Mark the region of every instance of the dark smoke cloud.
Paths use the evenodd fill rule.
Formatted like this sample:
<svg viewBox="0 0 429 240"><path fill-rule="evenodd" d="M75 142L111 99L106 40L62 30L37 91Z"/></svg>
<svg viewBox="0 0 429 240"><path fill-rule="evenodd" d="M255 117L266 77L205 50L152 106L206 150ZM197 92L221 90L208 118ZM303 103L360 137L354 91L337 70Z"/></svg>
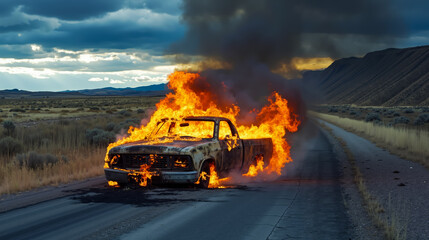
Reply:
<svg viewBox="0 0 429 240"><path fill-rule="evenodd" d="M281 63L289 63L292 57L304 57L327 56L335 58L364 53L392 41L393 37L403 35L400 20L390 7L390 0L361 0L357 1L329 0L322 1L318 0L267 0L263 1L257 0L185 0L183 6L183 22L187 25L188 30L183 40L173 45L171 49L172 53L181 53L191 55L202 55L231 63L236 65L249 60L265 64L275 70Z"/></svg>
<svg viewBox="0 0 429 240"><path fill-rule="evenodd" d="M266 97L274 90L279 92L288 99L295 111L304 116L305 105L301 95L302 83L288 80L274 72L284 65L291 71L297 71L291 62L294 57L329 57L336 58L365 53L371 50L379 49L388 44L395 38L403 34L400 20L389 7L389 0L363 0L355 1L333 0L263 0L184 0L182 21L187 25L187 32L182 40L173 44L168 51L179 56L178 63L185 63L194 56L201 56L207 59L220 61L231 68L220 70L207 69L201 73L210 83L217 95L220 103L233 101L245 111L258 108L266 102ZM219 87L222 81L228 88L228 93L221 92Z"/></svg>

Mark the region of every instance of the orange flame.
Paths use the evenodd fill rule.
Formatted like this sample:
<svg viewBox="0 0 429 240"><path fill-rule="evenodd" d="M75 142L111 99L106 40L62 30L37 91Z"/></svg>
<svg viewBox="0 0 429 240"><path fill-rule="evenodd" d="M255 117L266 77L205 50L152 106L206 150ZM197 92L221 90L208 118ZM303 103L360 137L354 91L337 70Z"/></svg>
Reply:
<svg viewBox="0 0 429 240"><path fill-rule="evenodd" d="M108 185L111 187L119 187L119 186L118 182L114 181L108 181Z"/></svg>
<svg viewBox="0 0 429 240"><path fill-rule="evenodd" d="M151 131L156 128L158 122L167 117L171 118L180 119L189 116L215 116L229 118L236 126L241 139L262 138L272 138L273 144L273 155L268 165L264 167L263 159L256 162L256 166L252 165L248 173L243 176L252 177L262 172L268 174L276 173L279 176L283 167L293 159L290 156L290 147L286 141L285 136L287 132L296 132L300 123L296 115L292 113L288 107L288 101L275 92L268 98L269 104L257 112L256 122L250 125L237 125L237 117L240 111L239 107L232 103L228 106L219 106L216 102L216 98L213 93L208 90L211 86L197 73L190 73L177 71L169 75L169 82L168 86L173 92L166 95L156 106L157 110L152 115L147 125L138 128L131 126L128 131L129 135L108 146L105 160L107 169L109 160L107 154L111 148L127 143L145 139L157 142L161 140L151 139L147 139L151 135ZM201 90L195 90L191 87L196 83L206 86ZM217 180L228 181L217 178L217 174L214 169L213 181ZM232 139L231 149L235 146L236 139ZM221 86L227 92L226 85L222 83ZM211 186L220 186L221 183L216 184ZM200 129L194 129L197 133ZM171 139L162 141L173 141ZM210 182L213 180L210 175Z"/></svg>
<svg viewBox="0 0 429 240"><path fill-rule="evenodd" d="M147 170L150 168L150 165L146 164L142 164L139 171L131 173L130 176L134 178L135 181L139 183L140 186L145 187L148 185L148 179L149 181L152 177L153 173Z"/></svg>
<svg viewBox="0 0 429 240"><path fill-rule="evenodd" d="M253 177L257 176L259 172L263 172L264 170L264 166L263 155L259 155L257 156L256 157L256 165L252 164L249 168L248 172L245 174L242 175L248 177Z"/></svg>
<svg viewBox="0 0 429 240"><path fill-rule="evenodd" d="M230 177L224 178L219 178L217 173L215 169L215 165L214 164L210 164L210 170L209 183L208 188L226 188L226 187L222 185L222 184L231 180L231 178ZM200 180L206 180L208 175L206 172L202 172L196 184L199 184Z"/></svg>
<svg viewBox="0 0 429 240"><path fill-rule="evenodd" d="M216 172L214 164L211 164L210 167L210 175L209 188L224 188L226 187L221 184L224 183L230 180L231 179L230 177L219 179L217 172Z"/></svg>

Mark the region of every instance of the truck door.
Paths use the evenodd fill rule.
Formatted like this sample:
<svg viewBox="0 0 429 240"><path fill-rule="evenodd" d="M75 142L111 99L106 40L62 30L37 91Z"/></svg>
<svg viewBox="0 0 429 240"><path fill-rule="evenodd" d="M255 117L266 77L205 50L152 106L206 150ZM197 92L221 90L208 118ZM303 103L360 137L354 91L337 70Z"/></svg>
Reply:
<svg viewBox="0 0 429 240"><path fill-rule="evenodd" d="M225 121L220 121L219 126L219 140L221 148L222 154L222 160L220 168L221 171L225 171L227 172L235 168L240 169L242 164L243 154L243 149L242 142L239 138L235 128L231 127L232 123Z"/></svg>

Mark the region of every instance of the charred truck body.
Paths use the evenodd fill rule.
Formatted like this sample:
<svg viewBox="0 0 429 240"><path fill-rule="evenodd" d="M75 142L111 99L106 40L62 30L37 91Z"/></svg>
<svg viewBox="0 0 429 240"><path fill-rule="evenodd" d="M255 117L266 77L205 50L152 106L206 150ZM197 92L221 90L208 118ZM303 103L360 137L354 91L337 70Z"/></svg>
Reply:
<svg viewBox="0 0 429 240"><path fill-rule="evenodd" d="M108 154L108 168L104 168L107 181L115 181L123 185L133 180L136 175L147 174L142 172L142 166L146 166L143 170L150 172L152 183L194 183L198 181L200 174L204 172L210 177L210 165L214 165L220 177L226 177L231 170L246 170L255 162L257 157L263 156L266 161L270 160L273 152L273 144L271 138L255 139L240 139L236 128L229 119L218 117L188 117L181 120L165 119L159 123L151 138L146 140L124 144L111 149ZM202 187L208 187L209 177L199 181Z"/></svg>

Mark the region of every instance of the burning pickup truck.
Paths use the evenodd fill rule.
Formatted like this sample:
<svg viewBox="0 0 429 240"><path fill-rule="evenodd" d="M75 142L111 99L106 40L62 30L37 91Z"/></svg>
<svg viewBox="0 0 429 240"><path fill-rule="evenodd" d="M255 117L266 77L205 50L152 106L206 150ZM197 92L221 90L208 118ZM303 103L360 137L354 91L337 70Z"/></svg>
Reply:
<svg viewBox="0 0 429 240"><path fill-rule="evenodd" d="M124 144L111 148L106 158L105 173L107 181L114 181L120 184L125 184L135 181L146 184L149 179L154 183L198 183L201 187L208 188L212 171L216 171L220 177L225 177L233 170L247 171L251 164L255 165L257 159L271 160L273 152L273 143L271 138L251 139L240 139L237 129L229 119L221 117L188 117L183 119L164 119L158 123L150 136L143 140Z"/></svg>

